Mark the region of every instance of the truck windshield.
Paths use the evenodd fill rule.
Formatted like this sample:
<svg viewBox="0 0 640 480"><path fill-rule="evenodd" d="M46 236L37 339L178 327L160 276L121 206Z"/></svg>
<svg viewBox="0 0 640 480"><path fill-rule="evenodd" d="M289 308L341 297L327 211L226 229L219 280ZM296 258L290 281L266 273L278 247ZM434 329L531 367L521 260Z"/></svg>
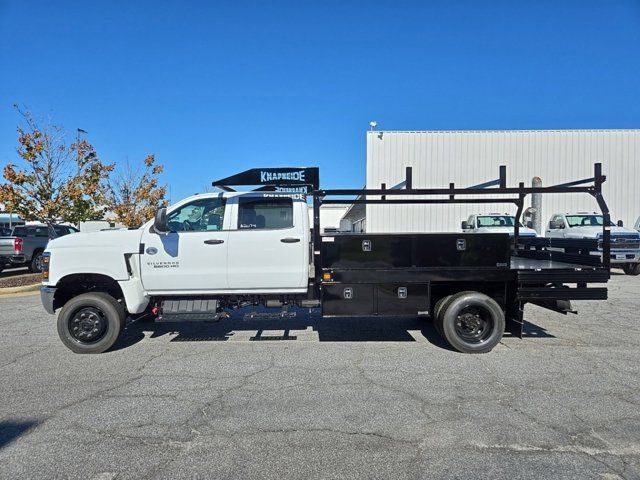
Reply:
<svg viewBox="0 0 640 480"><path fill-rule="evenodd" d="M592 226L603 226L603 216L594 214L588 214L584 215L567 215L566 217L569 227ZM615 226L611 221L609 226Z"/></svg>
<svg viewBox="0 0 640 480"><path fill-rule="evenodd" d="M515 227L515 217L511 216L501 215L495 216L477 216L477 227L487 228L496 227ZM523 226L520 222L518 226Z"/></svg>

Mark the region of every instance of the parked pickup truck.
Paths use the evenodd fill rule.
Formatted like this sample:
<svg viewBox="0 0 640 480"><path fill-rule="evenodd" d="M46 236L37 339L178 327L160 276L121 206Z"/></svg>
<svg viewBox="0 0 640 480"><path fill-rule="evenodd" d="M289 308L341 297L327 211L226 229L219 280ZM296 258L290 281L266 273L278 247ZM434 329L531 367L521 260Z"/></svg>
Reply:
<svg viewBox="0 0 640 480"><path fill-rule="evenodd" d="M463 232L470 233L507 233L512 237L514 234L516 221L515 217L508 214L492 213L488 214L475 214L470 216L467 220L462 222L461 226ZM530 224L526 227L519 222L519 235L522 237L536 237L537 234Z"/></svg>
<svg viewBox="0 0 640 480"><path fill-rule="evenodd" d="M31 272L40 273L43 268L42 260L44 251L51 237L56 237L78 232L76 228L65 225L53 225L54 232L50 232L48 225L25 225L14 227L10 236L0 237L0 271L5 268L9 268L27 266Z"/></svg>
<svg viewBox="0 0 640 480"><path fill-rule="evenodd" d="M530 303L562 313L574 312L569 300L601 300L607 297L608 264L589 252L598 248L597 241L579 241L581 253L576 255L550 249L572 247L575 242L563 239L527 238L511 239L507 233L470 234L466 233L321 233L320 226L321 205L353 202L398 203L473 203L503 201L505 193L519 206L529 193L562 193L599 194L605 178L598 163L590 186L523 187L506 188L506 169L501 167L500 187L488 189L422 189L412 187L409 168L404 190L368 189L320 190L318 168L286 168L252 169L212 183L225 192L196 195L157 211L155 218L136 230L103 231L52 239L44 254L42 304L51 315L58 310L57 329L63 344L76 353L100 353L112 347L125 327L127 314L147 314L156 321L173 322L225 319L233 309L267 307L275 315L283 315L288 307L318 308L322 317L395 317L401 315L431 317L438 332L456 350L467 353L485 353L498 344L505 330L522 337L524 304ZM282 192L284 187L304 189L313 199L313 222L310 226L306 194ZM244 193L233 190L240 185L261 188Z"/></svg>
<svg viewBox="0 0 640 480"><path fill-rule="evenodd" d="M581 239L596 239L602 242L603 232L603 215L595 213L581 212L577 213L553 214L550 220L546 232L546 236L552 238ZM623 227L620 221L618 226L611 222L609 226L611 247L610 254L610 262L614 267L622 268L627 275L640 275L640 233L636 230ZM602 251L592 253L602 256Z"/></svg>

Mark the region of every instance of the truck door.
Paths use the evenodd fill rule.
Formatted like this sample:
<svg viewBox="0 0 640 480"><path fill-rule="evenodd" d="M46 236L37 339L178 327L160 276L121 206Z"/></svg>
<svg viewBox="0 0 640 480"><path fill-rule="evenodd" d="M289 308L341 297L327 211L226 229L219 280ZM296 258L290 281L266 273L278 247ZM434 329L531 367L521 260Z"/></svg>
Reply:
<svg viewBox="0 0 640 480"><path fill-rule="evenodd" d="M220 196L194 200L167 212L167 223L171 233L158 234L148 227L144 231L142 238L141 272L143 284L146 290L152 292L175 292L224 290L228 287L226 274L227 264L228 232L225 228L226 199Z"/></svg>
<svg viewBox="0 0 640 480"><path fill-rule="evenodd" d="M561 215L554 215L549 222L548 226L547 224L546 235L548 237L563 237L566 230L566 225L564 219Z"/></svg>
<svg viewBox="0 0 640 480"><path fill-rule="evenodd" d="M250 291L281 289L306 289L308 280L308 220L306 203L284 196L265 196L245 195L233 197L236 224L232 226L229 233L228 280L230 289Z"/></svg>

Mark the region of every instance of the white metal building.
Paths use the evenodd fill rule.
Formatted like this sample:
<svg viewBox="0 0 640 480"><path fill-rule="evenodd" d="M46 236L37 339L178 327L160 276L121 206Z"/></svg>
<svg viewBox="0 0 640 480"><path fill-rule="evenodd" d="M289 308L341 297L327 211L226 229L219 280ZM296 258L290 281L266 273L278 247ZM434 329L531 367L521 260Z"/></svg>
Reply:
<svg viewBox="0 0 640 480"><path fill-rule="evenodd" d="M613 221L622 220L626 226L632 226L640 214L640 130L546 130L538 131L367 131L366 188L379 188L383 182L389 189L405 179L405 166L413 167L413 188L433 188L448 187L450 182L455 182L456 187L468 187L498 178L499 165L507 165L507 186L517 186L520 181L530 186L534 176L541 177L543 187L593 176L593 163L602 162L603 172L608 177L603 189ZM473 213L507 212L516 213L513 204L487 205L366 205L366 232L459 231L461 222ZM543 229L553 212L598 211L596 201L589 195L558 195L542 195L542 209L541 216ZM531 199L529 195L525 208L530 205Z"/></svg>
<svg viewBox="0 0 640 480"><path fill-rule="evenodd" d="M348 207L347 205L334 205L329 204L321 206L320 224L321 232L331 232L339 230L341 220L347 211ZM312 205L309 205L309 224L313 226L313 210Z"/></svg>

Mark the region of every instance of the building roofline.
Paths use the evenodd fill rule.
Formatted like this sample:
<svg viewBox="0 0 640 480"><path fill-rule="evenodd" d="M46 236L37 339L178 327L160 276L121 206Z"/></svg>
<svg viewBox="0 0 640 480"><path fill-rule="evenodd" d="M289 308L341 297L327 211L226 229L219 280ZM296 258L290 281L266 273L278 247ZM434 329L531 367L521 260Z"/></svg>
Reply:
<svg viewBox="0 0 640 480"><path fill-rule="evenodd" d="M632 129L613 129L542 129L538 130L532 129L516 129L512 130L506 129L499 129L493 130L489 129L481 130L367 130L366 134L373 135L396 133L406 134L415 133L419 133L423 134L430 133L486 133L574 133L597 132L629 132L640 133L640 128Z"/></svg>

